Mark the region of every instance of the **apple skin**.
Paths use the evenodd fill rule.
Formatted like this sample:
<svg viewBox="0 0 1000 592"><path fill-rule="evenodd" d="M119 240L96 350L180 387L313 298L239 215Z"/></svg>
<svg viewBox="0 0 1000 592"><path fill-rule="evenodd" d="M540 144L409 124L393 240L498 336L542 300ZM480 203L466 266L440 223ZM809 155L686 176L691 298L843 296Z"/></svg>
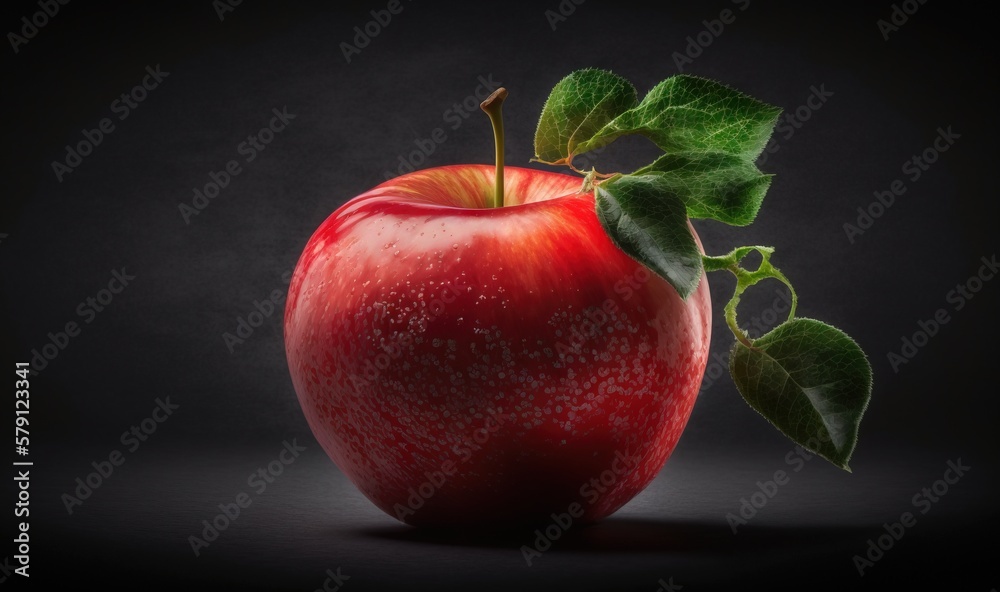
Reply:
<svg viewBox="0 0 1000 592"><path fill-rule="evenodd" d="M286 354L295 391L312 432L332 460L377 507L408 524L431 526L508 525L545 521L570 511L576 523L594 522L615 512L652 482L672 452L690 416L708 360L711 320L709 289L705 277L687 301L612 243L597 220L593 193L579 193L580 177L515 167L505 168L505 208L485 207L493 186L493 166L457 165L412 172L386 182L346 203L323 222L307 243L291 279L284 320Z"/></svg>

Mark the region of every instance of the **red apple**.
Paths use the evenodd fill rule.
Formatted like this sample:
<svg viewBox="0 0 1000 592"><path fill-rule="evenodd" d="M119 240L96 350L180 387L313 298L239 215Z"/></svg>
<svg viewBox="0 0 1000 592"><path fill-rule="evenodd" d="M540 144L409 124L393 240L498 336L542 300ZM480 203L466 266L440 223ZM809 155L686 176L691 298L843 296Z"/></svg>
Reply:
<svg viewBox="0 0 1000 592"><path fill-rule="evenodd" d="M578 522L593 522L614 512L650 484L673 451L691 413L708 359L711 318L709 290L705 277L686 301L665 281L625 254L611 241L597 218L593 193L580 193L580 177L507 166L504 208L486 207L494 184L494 167L470 165L434 168L403 175L350 200L325 220L308 242L292 276L285 314L285 344L294 388L314 435L335 463L367 497L388 514L414 525L457 525L535 521L571 511Z"/></svg>

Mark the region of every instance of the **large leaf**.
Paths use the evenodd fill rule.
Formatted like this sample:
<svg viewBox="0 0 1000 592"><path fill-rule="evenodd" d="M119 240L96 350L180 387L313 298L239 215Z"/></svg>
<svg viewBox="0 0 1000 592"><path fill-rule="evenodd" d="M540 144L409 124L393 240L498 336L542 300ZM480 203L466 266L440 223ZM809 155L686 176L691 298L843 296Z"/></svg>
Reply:
<svg viewBox="0 0 1000 592"><path fill-rule="evenodd" d="M561 80L552 90L544 106L535 134L535 159L546 163L557 164L568 162L571 155L580 154L579 145L588 140L616 117L637 105L637 93L632 84L623 78L610 72L594 69L585 69L573 73Z"/></svg>
<svg viewBox="0 0 1000 592"><path fill-rule="evenodd" d="M753 160L761 153L771 134L781 110L717 82L688 75L677 75L664 80L649 91L640 104L616 117L588 140L577 145L577 150L582 152L600 147L623 135L637 133L646 136L666 153L719 152Z"/></svg>
<svg viewBox="0 0 1000 592"><path fill-rule="evenodd" d="M653 164L638 170L636 174L655 173L661 176L663 186L683 200L687 208L688 216L697 219L712 219L733 225L742 226L750 224L755 218L771 181L771 175L762 174L751 161L734 155L720 153L687 153L683 154L666 154L657 159Z"/></svg>
<svg viewBox="0 0 1000 592"><path fill-rule="evenodd" d="M730 361L730 371L739 390L749 404L795 442L827 459L845 470L849 470L848 461L857 443L858 427L871 395L872 371L865 354L851 338L840 330L813 319L797 318L785 323L754 341L751 348L737 340Z"/></svg>
<svg viewBox="0 0 1000 592"><path fill-rule="evenodd" d="M684 299L697 287L702 271L702 256L688 225L687 211L684 203L665 186L660 175L630 175L613 178L598 185L595 193L598 217L609 236L623 251L668 281Z"/></svg>

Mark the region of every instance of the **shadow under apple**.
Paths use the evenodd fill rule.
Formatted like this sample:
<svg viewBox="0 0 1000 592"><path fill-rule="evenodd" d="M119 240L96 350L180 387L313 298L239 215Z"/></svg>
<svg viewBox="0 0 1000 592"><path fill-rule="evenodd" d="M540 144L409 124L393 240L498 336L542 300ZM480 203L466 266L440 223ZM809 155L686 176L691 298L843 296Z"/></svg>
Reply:
<svg viewBox="0 0 1000 592"><path fill-rule="evenodd" d="M755 526L742 528L735 536L726 523L611 517L594 524L571 526L565 529L551 522L537 526L524 526L490 530L453 528L416 528L403 525L362 529L355 532L362 537L419 544L489 548L519 548L523 545L534 546L540 535L552 543L544 552L561 553L671 553L693 555L717 555L778 552L784 550L800 550L805 547L817 548L832 547L842 548L854 541L863 540L872 530L861 526Z"/></svg>

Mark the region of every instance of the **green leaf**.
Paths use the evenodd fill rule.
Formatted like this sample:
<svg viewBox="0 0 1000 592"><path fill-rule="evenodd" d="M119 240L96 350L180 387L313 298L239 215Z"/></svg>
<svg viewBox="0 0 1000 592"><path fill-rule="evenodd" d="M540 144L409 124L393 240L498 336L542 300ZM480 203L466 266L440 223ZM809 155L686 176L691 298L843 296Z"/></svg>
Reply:
<svg viewBox="0 0 1000 592"><path fill-rule="evenodd" d="M849 471L848 461L856 445L859 423L870 399L872 382L871 366L862 350L850 337L838 329L813 319L797 318L783 324L753 342L752 348L737 340L730 361L730 371L739 390L749 404L795 442L827 459L839 467Z"/></svg>
<svg viewBox="0 0 1000 592"><path fill-rule="evenodd" d="M717 82L688 75L675 75L654 86L637 106L623 113L611 121L589 139L577 145L576 150L580 153L600 147L623 135L635 133L645 135L666 153L717 152L738 156L753 161L761 153L771 134L781 110Z"/></svg>
<svg viewBox="0 0 1000 592"><path fill-rule="evenodd" d="M702 273L702 256L688 225L686 207L679 197L673 194L658 175L628 175L613 178L597 185L595 195L598 218L612 241L626 253L668 281L684 299L696 288Z"/></svg>
<svg viewBox="0 0 1000 592"><path fill-rule="evenodd" d="M559 164L570 161L573 155L581 153L578 148L579 144L589 139L616 117L637 105L637 93L633 85L625 79L610 72L594 69L585 69L574 72L560 81L552 90L543 108L535 134L535 160L552 164Z"/></svg>
<svg viewBox="0 0 1000 592"><path fill-rule="evenodd" d="M659 174L663 179L662 183L682 199L687 207L688 217L698 219L714 219L731 225L744 226L749 224L755 219L773 176L761 173L752 161L733 155L722 153L664 154L652 164L637 170L635 174L652 173Z"/></svg>

